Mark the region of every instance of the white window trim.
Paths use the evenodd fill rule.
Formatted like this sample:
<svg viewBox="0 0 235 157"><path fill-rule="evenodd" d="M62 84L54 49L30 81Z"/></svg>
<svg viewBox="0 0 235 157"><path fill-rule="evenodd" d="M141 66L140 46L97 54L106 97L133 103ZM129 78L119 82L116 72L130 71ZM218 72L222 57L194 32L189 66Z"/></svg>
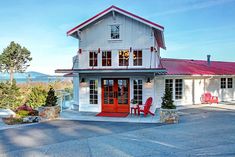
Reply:
<svg viewBox="0 0 235 157"><path fill-rule="evenodd" d="M173 101L177 102L180 101L182 101L184 98L184 79L182 78L165 78L164 81L164 92L165 90L165 83L167 79L172 79L173 81L173 92L172 90L173 94L172 92L173 99L172 97ZM182 98L180 99L175 99L175 80L177 79L182 79Z"/></svg>

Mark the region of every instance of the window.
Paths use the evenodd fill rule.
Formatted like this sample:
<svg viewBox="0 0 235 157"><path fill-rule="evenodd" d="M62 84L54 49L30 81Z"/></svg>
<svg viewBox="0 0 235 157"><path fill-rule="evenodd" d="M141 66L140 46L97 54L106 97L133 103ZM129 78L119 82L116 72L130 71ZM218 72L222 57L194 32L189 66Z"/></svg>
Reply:
<svg viewBox="0 0 235 157"><path fill-rule="evenodd" d="M143 93L142 88L142 80L133 80L133 84L134 88L133 87L134 91L134 99L138 104L142 104L142 91Z"/></svg>
<svg viewBox="0 0 235 157"><path fill-rule="evenodd" d="M112 59L111 54L112 56L111 51L103 51L102 54L102 66L111 66L112 65L111 60Z"/></svg>
<svg viewBox="0 0 235 157"><path fill-rule="evenodd" d="M172 97L176 98L175 99L175 100L182 99L183 95L183 80L181 79L174 79L176 80L170 79L166 79L165 82L165 88L169 87L169 88L172 93Z"/></svg>
<svg viewBox="0 0 235 157"><path fill-rule="evenodd" d="M227 78L227 88L233 88L233 78Z"/></svg>
<svg viewBox="0 0 235 157"><path fill-rule="evenodd" d="M142 66L142 50L135 50L133 53L133 65L136 66Z"/></svg>
<svg viewBox="0 0 235 157"><path fill-rule="evenodd" d="M127 50L123 51L119 51L119 66L129 66L129 51Z"/></svg>
<svg viewBox="0 0 235 157"><path fill-rule="evenodd" d="M98 56L96 52L90 52L89 55L89 66L97 66L97 56Z"/></svg>
<svg viewBox="0 0 235 157"><path fill-rule="evenodd" d="M176 79L175 82L175 99L182 99L182 95L183 83L182 79Z"/></svg>
<svg viewBox="0 0 235 157"><path fill-rule="evenodd" d="M226 78L221 78L221 87L222 89L226 88Z"/></svg>
<svg viewBox="0 0 235 157"><path fill-rule="evenodd" d="M169 87L169 88L171 92L173 97L173 79L166 79L165 82L165 88Z"/></svg>
<svg viewBox="0 0 235 157"><path fill-rule="evenodd" d="M120 39L120 25L111 25L111 39Z"/></svg>
<svg viewBox="0 0 235 157"><path fill-rule="evenodd" d="M98 80L90 80L90 104L98 104Z"/></svg>

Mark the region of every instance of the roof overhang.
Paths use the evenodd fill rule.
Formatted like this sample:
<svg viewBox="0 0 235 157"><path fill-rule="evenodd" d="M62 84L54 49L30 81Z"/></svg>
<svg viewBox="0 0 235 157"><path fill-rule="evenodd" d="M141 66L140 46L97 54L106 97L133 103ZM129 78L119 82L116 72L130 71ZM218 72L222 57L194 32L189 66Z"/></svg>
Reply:
<svg viewBox="0 0 235 157"><path fill-rule="evenodd" d="M162 68L152 68L146 69L148 68L144 68L140 69L58 69L54 71L57 73L62 73L66 74L63 76L68 77L73 77L78 75L76 74L93 75L100 75L104 76L105 75L118 76L123 75L121 76L126 76L135 75L140 76L138 75L145 76L162 75L166 74L166 69Z"/></svg>

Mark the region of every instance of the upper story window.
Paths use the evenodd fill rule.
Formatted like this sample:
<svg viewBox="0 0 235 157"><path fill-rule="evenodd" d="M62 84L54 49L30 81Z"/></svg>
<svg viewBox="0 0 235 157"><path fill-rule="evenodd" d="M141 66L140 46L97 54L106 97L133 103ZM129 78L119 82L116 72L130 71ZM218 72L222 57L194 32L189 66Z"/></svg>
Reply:
<svg viewBox="0 0 235 157"><path fill-rule="evenodd" d="M111 51L102 51L102 66L111 66L112 64L112 55Z"/></svg>
<svg viewBox="0 0 235 157"><path fill-rule="evenodd" d="M129 51L127 50L123 51L119 51L119 66L129 66Z"/></svg>
<svg viewBox="0 0 235 157"><path fill-rule="evenodd" d="M95 52L90 52L89 55L89 66L97 66L97 58L98 54Z"/></svg>
<svg viewBox="0 0 235 157"><path fill-rule="evenodd" d="M221 87L222 89L226 88L226 78L221 78Z"/></svg>
<svg viewBox="0 0 235 157"><path fill-rule="evenodd" d="M142 50L134 50L133 55L133 65L136 66L142 66Z"/></svg>
<svg viewBox="0 0 235 157"><path fill-rule="evenodd" d="M111 39L120 39L120 25L112 25L110 26L111 28L111 35L110 33L111 37L110 35Z"/></svg>
<svg viewBox="0 0 235 157"><path fill-rule="evenodd" d="M233 78L227 78L227 88L233 88Z"/></svg>

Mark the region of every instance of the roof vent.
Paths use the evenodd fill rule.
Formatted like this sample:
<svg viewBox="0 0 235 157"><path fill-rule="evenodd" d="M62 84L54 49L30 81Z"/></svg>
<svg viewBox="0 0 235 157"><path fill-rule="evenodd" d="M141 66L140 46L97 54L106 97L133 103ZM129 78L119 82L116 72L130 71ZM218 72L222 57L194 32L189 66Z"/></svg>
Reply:
<svg viewBox="0 0 235 157"><path fill-rule="evenodd" d="M207 65L210 66L211 62L210 57L211 59L211 55L207 55Z"/></svg>

